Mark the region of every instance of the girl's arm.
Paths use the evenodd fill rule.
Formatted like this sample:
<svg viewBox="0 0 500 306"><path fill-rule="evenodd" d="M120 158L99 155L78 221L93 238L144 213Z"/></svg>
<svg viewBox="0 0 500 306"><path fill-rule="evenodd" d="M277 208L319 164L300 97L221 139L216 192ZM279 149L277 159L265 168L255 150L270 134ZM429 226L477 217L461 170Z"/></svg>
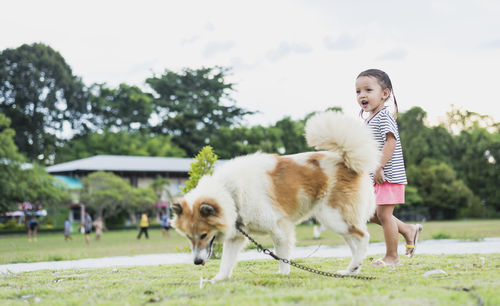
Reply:
<svg viewBox="0 0 500 306"><path fill-rule="evenodd" d="M385 181L383 169L392 156L394 152L396 145L396 139L393 133L387 133L386 136L386 141L382 149L382 155L379 168L375 171L374 176L374 180L376 184L383 184Z"/></svg>

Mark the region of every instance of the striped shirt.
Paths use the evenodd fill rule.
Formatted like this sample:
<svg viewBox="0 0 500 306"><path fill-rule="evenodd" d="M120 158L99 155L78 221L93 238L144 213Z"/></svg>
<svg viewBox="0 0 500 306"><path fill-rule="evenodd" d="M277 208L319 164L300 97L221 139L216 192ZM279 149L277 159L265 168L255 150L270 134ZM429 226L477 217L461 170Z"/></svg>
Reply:
<svg viewBox="0 0 500 306"><path fill-rule="evenodd" d="M407 184L407 180L406 175L402 149L397 124L395 120L388 109L384 108L377 113L367 124L378 144L378 149L381 151L386 141L386 133L392 133L396 139L396 146L393 155L384 167L384 175L387 182L398 184Z"/></svg>

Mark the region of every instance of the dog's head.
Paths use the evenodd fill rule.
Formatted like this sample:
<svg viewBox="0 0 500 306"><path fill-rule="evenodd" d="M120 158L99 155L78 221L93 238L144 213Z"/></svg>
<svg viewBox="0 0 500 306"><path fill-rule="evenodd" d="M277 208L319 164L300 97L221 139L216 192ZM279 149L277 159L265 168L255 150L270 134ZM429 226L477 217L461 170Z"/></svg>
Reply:
<svg viewBox="0 0 500 306"><path fill-rule="evenodd" d="M194 264L203 266L212 254L214 241L222 236L227 227L224 218L224 214L220 205L216 199L205 197L193 198L188 196L178 200L171 206L174 213L173 225L176 230L188 238L191 241Z"/></svg>

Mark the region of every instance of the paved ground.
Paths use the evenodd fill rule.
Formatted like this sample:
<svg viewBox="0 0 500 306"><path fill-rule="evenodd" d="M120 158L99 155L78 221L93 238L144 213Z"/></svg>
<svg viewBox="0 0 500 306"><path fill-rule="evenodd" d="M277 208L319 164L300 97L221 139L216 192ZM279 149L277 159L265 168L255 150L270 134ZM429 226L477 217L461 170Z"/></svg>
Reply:
<svg viewBox="0 0 500 306"><path fill-rule="evenodd" d="M156 254L85 259L77 260L12 264L0 265L0 274L5 273L17 273L31 271L50 269L50 270L92 268L128 266L155 265L160 265L186 263L192 263L191 255L186 253L168 254ZM467 254L478 253L482 254L491 253L500 253L500 238L487 238L481 241L435 240L428 240L419 242L417 246L416 254ZM350 251L347 246L332 247L322 246L314 246L310 247L297 247L293 253L293 258L320 257L350 257ZM240 254L239 260L262 259L270 259L270 257L255 250L250 250ZM385 243L373 243L369 245L368 255L379 255L385 252ZM399 245L399 253L404 252L404 245Z"/></svg>

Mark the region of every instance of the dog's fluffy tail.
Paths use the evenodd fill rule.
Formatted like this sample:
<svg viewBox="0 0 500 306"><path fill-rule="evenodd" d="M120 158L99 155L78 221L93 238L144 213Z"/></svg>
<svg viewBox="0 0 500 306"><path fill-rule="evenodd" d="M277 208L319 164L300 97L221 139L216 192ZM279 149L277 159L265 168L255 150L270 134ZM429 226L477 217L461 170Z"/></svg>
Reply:
<svg viewBox="0 0 500 306"><path fill-rule="evenodd" d="M316 114L307 121L305 128L305 135L308 145L319 150L336 151L341 154L347 167L358 173L374 171L379 164L380 156L376 141L373 138L370 131L362 122L336 112L329 111Z"/></svg>

